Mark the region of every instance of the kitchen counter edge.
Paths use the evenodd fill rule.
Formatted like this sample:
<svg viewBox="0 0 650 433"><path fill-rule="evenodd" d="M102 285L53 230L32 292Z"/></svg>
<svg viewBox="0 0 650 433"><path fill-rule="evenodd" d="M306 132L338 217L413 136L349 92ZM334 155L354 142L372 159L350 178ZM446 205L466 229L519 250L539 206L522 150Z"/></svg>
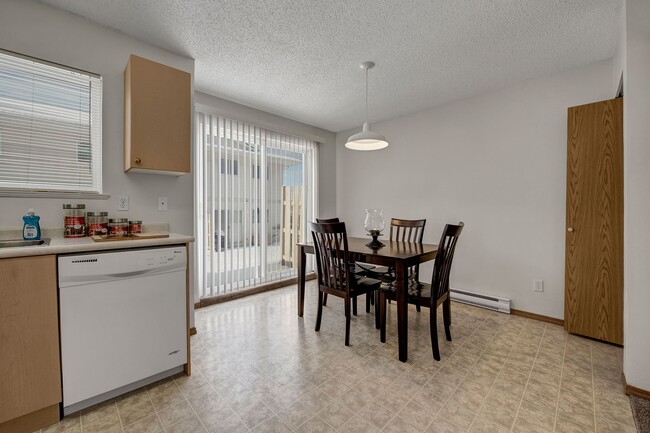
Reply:
<svg viewBox="0 0 650 433"><path fill-rule="evenodd" d="M50 245L44 246L20 247L4 248L0 250L0 259L7 258L47 255L103 251L121 249L125 249L182 244L194 242L195 238L192 236L170 233L168 238L160 238L133 240L105 242L95 242L88 237L76 239L55 238L51 240Z"/></svg>

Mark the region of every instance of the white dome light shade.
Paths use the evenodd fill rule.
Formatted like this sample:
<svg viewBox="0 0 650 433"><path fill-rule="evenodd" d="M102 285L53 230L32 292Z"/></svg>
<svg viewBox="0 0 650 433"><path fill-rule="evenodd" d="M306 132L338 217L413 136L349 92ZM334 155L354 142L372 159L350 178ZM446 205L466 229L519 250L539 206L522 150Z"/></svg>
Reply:
<svg viewBox="0 0 650 433"><path fill-rule="evenodd" d="M388 147L388 142L384 136L370 130L368 122L365 122L362 131L349 137L349 138L345 146L351 150L368 151L378 150Z"/></svg>

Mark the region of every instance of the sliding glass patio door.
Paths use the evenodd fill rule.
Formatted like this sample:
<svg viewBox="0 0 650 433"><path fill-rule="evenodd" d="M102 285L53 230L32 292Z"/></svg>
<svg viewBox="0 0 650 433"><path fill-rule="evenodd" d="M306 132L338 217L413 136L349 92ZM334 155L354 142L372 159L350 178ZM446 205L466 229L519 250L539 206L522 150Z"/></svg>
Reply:
<svg viewBox="0 0 650 433"><path fill-rule="evenodd" d="M245 123L197 112L196 126L197 156L197 235L199 290L201 298L221 295L296 275L295 243L304 239L307 233L306 223L313 220L317 199L316 177L317 157L317 143L306 139L279 133Z"/></svg>

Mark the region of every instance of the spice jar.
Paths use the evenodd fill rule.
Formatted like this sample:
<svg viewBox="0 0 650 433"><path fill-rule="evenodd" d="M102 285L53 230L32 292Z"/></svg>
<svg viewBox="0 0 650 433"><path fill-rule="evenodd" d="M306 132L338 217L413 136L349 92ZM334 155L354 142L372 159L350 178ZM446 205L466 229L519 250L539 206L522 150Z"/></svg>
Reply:
<svg viewBox="0 0 650 433"><path fill-rule="evenodd" d="M86 212L87 228L87 232L88 236L98 236L102 238L108 238L108 212Z"/></svg>
<svg viewBox="0 0 650 433"><path fill-rule="evenodd" d="M64 238L77 238L86 236L85 211L85 204L63 204L64 216Z"/></svg>
<svg viewBox="0 0 650 433"><path fill-rule="evenodd" d="M135 221L129 221L129 235L138 234L142 233L142 221L138 220L133 220Z"/></svg>
<svg viewBox="0 0 650 433"><path fill-rule="evenodd" d="M128 236L128 218L117 218L115 219L109 219L108 227L109 233L109 237L114 238L119 238Z"/></svg>

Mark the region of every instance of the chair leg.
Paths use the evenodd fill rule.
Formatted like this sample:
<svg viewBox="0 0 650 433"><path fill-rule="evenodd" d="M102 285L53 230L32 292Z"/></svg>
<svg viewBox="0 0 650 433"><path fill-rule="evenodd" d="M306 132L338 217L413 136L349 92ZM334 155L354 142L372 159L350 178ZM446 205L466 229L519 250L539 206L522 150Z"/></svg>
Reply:
<svg viewBox="0 0 650 433"><path fill-rule="evenodd" d="M345 314L346 320L345 341L345 345L349 347L350 333L350 322L351 318L350 311L350 299L345 299Z"/></svg>
<svg viewBox="0 0 650 433"><path fill-rule="evenodd" d="M356 316L358 315L357 306L357 298L356 296L352 299L352 303L353 315Z"/></svg>
<svg viewBox="0 0 650 433"><path fill-rule="evenodd" d="M372 303L376 306L374 308L375 314L375 323L376 329L380 329L380 306L379 299L380 293L379 295L380 290L377 290L373 292L373 297L371 298L374 302Z"/></svg>
<svg viewBox="0 0 650 433"><path fill-rule="evenodd" d="M436 361L440 361L440 356L438 343L437 328L437 308L434 306L432 306L430 314L430 324L431 342L432 346L433 356Z"/></svg>
<svg viewBox="0 0 650 433"><path fill-rule="evenodd" d="M318 299L318 305L316 323L315 328L316 333L320 330L322 314L324 293L323 292L319 290Z"/></svg>
<svg viewBox="0 0 650 433"><path fill-rule="evenodd" d="M324 293L323 302L322 300L322 305L325 306L327 305L328 294L326 293Z"/></svg>
<svg viewBox="0 0 650 433"><path fill-rule="evenodd" d="M370 313L370 306L372 297L372 293L371 292L367 292L365 296L366 312L367 314Z"/></svg>
<svg viewBox="0 0 650 433"><path fill-rule="evenodd" d="M386 298L384 293L380 292L378 299L379 314L380 330L380 341L385 344L386 338Z"/></svg>
<svg viewBox="0 0 650 433"><path fill-rule="evenodd" d="M446 338L448 341L452 341L450 330L451 320L451 303L449 297L443 302L443 318L445 330Z"/></svg>
<svg viewBox="0 0 650 433"><path fill-rule="evenodd" d="M421 312L421 308L420 305L416 305L416 310L417 312Z"/></svg>

